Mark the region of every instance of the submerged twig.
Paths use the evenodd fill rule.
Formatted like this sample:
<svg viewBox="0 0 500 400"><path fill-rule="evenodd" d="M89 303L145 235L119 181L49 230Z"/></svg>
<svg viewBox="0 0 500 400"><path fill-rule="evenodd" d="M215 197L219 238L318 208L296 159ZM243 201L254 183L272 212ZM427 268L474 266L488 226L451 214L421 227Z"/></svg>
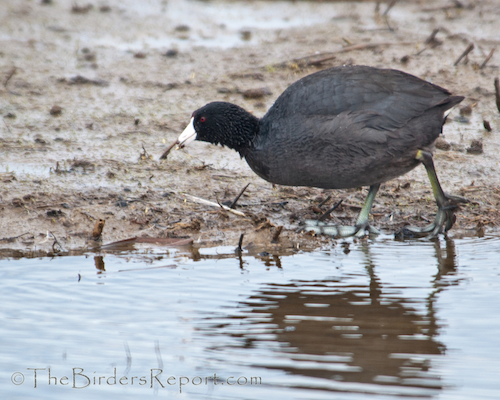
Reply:
<svg viewBox="0 0 500 400"><path fill-rule="evenodd" d="M343 201L342 198L340 201L336 203L333 207L321 215L317 220L320 221L324 220L326 217L338 207L340 206Z"/></svg>

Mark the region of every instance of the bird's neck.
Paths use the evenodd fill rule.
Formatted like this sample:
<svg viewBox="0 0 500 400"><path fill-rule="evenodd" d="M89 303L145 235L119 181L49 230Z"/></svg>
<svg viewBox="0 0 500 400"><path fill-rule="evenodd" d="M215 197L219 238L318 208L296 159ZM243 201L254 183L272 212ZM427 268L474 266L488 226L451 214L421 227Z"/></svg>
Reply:
<svg viewBox="0 0 500 400"><path fill-rule="evenodd" d="M249 113L246 114L232 121L231 120L232 130L232 135L224 137L225 141L220 143L239 152L242 157L246 155L248 151L254 147L255 141L259 133L260 125L260 120L256 117Z"/></svg>

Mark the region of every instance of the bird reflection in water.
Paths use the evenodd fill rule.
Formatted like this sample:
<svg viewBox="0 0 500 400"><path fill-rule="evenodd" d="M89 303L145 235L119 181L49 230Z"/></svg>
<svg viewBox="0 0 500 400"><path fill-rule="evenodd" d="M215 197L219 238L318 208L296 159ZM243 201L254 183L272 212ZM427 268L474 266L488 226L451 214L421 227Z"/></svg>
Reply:
<svg viewBox="0 0 500 400"><path fill-rule="evenodd" d="M438 263L438 271L433 277L428 296L424 300L425 310L413 308L411 304L422 303L422 299L405 298L401 293L394 295L394 288L383 284L377 276L376 267L370 254L370 243L363 243L359 246L364 255L363 265L368 279L367 285L351 284L346 276L324 280L292 281L286 284L269 283L257 293L238 305L238 309L248 310L242 315L228 317L229 323L221 323L219 315L217 324L203 324L199 331L211 336L225 335L238 340L236 346L244 353L270 341L278 342L279 346L271 346L277 353L261 363L252 361L252 367L282 370L289 375L323 379L320 384L316 379L314 388L344 392L410 394L426 397L435 395L444 385L438 370L433 365L435 358L445 353L446 348L439 340L440 323L437 318L434 306L438 293L450 285L458 284L458 279L450 279L448 275L454 275L456 270L456 257L453 239L445 239L446 248L442 251L440 242L437 238L434 242L435 256ZM303 380L298 379L288 386L311 389ZM273 259L266 255L262 260L268 263Z"/></svg>

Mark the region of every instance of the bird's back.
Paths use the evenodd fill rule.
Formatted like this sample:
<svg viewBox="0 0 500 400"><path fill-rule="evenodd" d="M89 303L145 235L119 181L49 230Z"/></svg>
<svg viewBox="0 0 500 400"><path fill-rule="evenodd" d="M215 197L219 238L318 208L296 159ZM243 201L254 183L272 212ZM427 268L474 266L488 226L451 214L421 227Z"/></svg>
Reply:
<svg viewBox="0 0 500 400"><path fill-rule="evenodd" d="M362 66L347 66L327 69L304 77L287 88L262 119L260 133L253 150L245 156L252 169L265 179L278 184L332 188L354 187L379 183L404 173L418 165L413 154L417 149L431 146L441 131L444 111L459 103L464 98L452 95L447 90L400 71Z"/></svg>
<svg viewBox="0 0 500 400"><path fill-rule="evenodd" d="M266 120L279 119L299 113L305 117L322 115L327 116L333 116L345 111L370 111L380 114L386 127L393 128L402 126L410 119L421 114L428 109L448 102L451 94L448 90L401 71L388 69L381 69L364 66L341 66L320 71L302 78L287 88L279 97L263 119Z"/></svg>

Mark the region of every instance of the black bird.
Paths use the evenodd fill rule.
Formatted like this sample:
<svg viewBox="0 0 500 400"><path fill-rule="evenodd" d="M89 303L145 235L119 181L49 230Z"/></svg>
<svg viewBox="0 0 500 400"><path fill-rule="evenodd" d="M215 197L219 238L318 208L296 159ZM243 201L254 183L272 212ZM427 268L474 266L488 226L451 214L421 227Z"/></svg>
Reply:
<svg viewBox="0 0 500 400"><path fill-rule="evenodd" d="M452 96L448 90L401 71L363 66L341 66L320 71L300 79L285 90L263 118L259 119L237 105L224 102L212 102L194 112L189 124L175 143L182 147L195 139L225 146L237 150L256 174L272 183L291 186L305 186L329 189L340 189L370 186L369 193L354 227L329 225L315 221L306 222L307 229L336 236L363 236L366 230L377 233L368 223L370 210L380 184L406 173L422 163L426 168L438 207L435 221L424 228L407 227L410 231L434 236L451 228L455 220L454 211L456 198L445 194L440 185L433 165L432 152L434 143L440 134L445 120L445 112L463 100L463 96Z"/></svg>

